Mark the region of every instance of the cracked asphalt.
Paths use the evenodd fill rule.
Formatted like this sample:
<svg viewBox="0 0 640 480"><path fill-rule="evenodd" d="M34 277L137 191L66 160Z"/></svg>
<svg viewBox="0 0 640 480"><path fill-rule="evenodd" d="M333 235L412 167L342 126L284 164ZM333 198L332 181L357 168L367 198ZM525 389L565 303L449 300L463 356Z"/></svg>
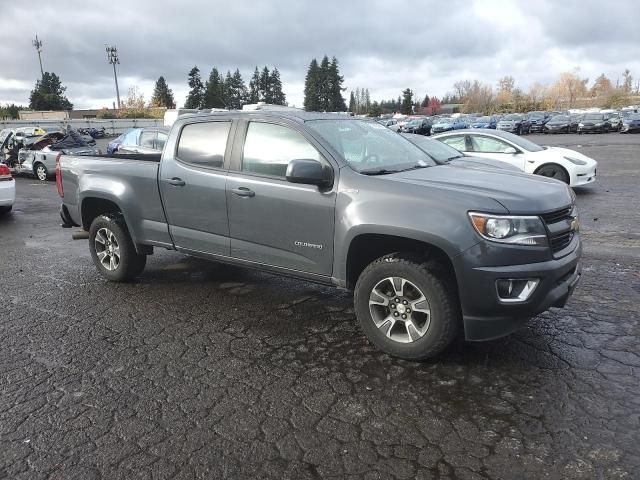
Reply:
<svg viewBox="0 0 640 480"><path fill-rule="evenodd" d="M533 140L576 148L600 161L598 183L577 191L585 249L583 279L565 309L554 309L531 320L526 328L506 338L486 343L457 343L434 362L412 363L389 358L371 346L357 327L350 293L249 270L214 264L157 249L140 280L133 284L111 284L101 278L92 264L86 241L71 241L70 231L58 228L56 183L17 179L18 197L13 214L0 220L0 479L130 479L253 478L478 479L485 478L632 479L640 477L640 187L640 135L588 135L530 136Z"/></svg>

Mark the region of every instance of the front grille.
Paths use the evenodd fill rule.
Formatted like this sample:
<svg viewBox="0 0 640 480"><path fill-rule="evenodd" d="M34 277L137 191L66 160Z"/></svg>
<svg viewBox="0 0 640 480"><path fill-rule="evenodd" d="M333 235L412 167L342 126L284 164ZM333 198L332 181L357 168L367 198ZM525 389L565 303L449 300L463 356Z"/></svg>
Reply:
<svg viewBox="0 0 640 480"><path fill-rule="evenodd" d="M573 231L568 231L563 233L556 236L550 238L550 243L552 251L555 253L565 248L570 244L573 239L574 233Z"/></svg>
<svg viewBox="0 0 640 480"><path fill-rule="evenodd" d="M541 216L545 223L550 224L556 223L569 217L572 211L572 207L567 207L565 208L544 214L541 215Z"/></svg>
<svg viewBox="0 0 640 480"><path fill-rule="evenodd" d="M570 225L574 218L573 213L573 206L568 207L540 215L547 226L549 234L549 241L552 252L555 253L559 252L568 246L574 238L575 232Z"/></svg>

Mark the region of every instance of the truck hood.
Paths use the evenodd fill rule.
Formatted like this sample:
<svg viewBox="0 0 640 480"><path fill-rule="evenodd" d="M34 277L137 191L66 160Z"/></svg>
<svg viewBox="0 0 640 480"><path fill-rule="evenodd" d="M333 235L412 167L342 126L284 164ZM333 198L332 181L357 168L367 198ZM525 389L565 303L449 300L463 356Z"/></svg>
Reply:
<svg viewBox="0 0 640 480"><path fill-rule="evenodd" d="M390 181L409 183L431 189L440 189L491 198L504 206L512 214L537 214L562 208L571 204L572 200L569 187L562 182L541 176L509 171L502 171L474 168L464 168L446 165L437 166L386 175L382 177ZM474 205L469 205L469 210L473 209Z"/></svg>

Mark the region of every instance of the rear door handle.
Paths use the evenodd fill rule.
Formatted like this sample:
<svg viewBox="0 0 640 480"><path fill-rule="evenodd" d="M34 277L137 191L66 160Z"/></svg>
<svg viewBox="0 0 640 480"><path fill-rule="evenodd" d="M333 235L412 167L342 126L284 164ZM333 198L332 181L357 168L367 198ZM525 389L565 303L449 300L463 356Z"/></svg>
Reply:
<svg viewBox="0 0 640 480"><path fill-rule="evenodd" d="M230 190L235 194L241 197L253 197L255 196L255 192L250 189L246 187L240 187Z"/></svg>
<svg viewBox="0 0 640 480"><path fill-rule="evenodd" d="M176 177L169 179L165 179L166 182L171 185L176 186L185 186L186 182L180 178Z"/></svg>

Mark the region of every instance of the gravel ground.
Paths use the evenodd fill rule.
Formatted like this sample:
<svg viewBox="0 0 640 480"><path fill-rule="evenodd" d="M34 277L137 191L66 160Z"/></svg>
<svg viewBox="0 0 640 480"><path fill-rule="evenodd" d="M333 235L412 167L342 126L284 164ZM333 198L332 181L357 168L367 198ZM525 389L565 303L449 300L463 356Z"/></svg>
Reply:
<svg viewBox="0 0 640 480"><path fill-rule="evenodd" d="M638 478L640 470L640 187L640 135L528 136L536 142L573 147L600 161L597 183L577 191L585 249L583 279L565 309L554 309L531 320L527 327L505 339L484 343L457 343L434 362L412 363L393 359L375 350L357 328L350 294L304 282L206 262L159 250L150 258L144 276L135 284L109 284L96 273L85 241L70 241L70 232L58 227L56 185L20 177L14 213L0 221L0 478L20 479L247 478L556 478Z"/></svg>

